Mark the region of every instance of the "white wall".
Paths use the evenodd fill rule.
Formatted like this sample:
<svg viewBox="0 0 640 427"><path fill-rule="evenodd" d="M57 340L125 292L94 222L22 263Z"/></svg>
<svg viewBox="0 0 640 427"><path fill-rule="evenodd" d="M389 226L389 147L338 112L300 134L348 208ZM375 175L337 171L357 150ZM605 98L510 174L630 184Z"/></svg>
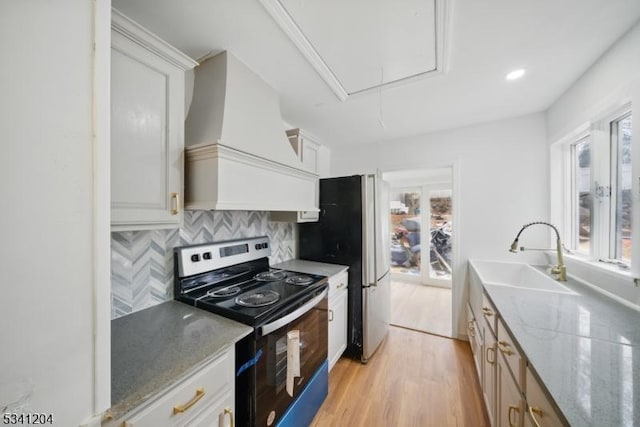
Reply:
<svg viewBox="0 0 640 427"><path fill-rule="evenodd" d="M2 135L0 154L0 182L3 201L0 225L2 244L0 249L2 294L0 304L0 408L52 414L56 426L77 426L93 414L93 249L93 190L92 85L93 2L68 0L54 1L4 1L0 3L0 48L4 62L0 70L0 128ZM18 400L22 405L9 405Z"/></svg>
<svg viewBox="0 0 640 427"><path fill-rule="evenodd" d="M634 141L638 136L638 105L640 105L640 23L638 23L624 35L581 76L546 112L548 133L548 140L551 145L550 170L552 182L560 182L564 179L563 172L563 143L575 140L579 134L589 129L590 122L595 122L630 102L634 111ZM638 305L640 301L640 288L635 287L631 276L612 267L591 264L567 257L568 272L588 281L625 301ZM551 220L559 223L563 221L562 205L567 197L563 192L562 185L550 188L551 198ZM633 149L633 193L637 195L640 191L638 182L640 166L640 151ZM632 276L640 277L640 267L637 262L640 258L640 245L633 245ZM634 208L633 219L634 241L640 240L640 211Z"/></svg>
<svg viewBox="0 0 640 427"><path fill-rule="evenodd" d="M634 98L636 104L640 103L640 36L640 23L638 23L622 37L560 97L555 102L547 111L547 124L549 141L553 143L579 127L588 121L594 119L605 110L630 101Z"/></svg>
<svg viewBox="0 0 640 427"><path fill-rule="evenodd" d="M523 224L536 220L548 220L548 147L546 140L544 113L420 136L388 143L341 147L332 149L332 175L337 176L367 172L440 167L456 164L457 174L454 178L454 190L458 188L459 205L452 208L459 210L460 224L454 223L454 232L458 232L459 256L458 268L454 272L453 295L454 323L460 335L465 335L464 303L467 299L466 278L468 258L500 259L518 261L539 262L544 258L538 253L512 254L507 251L515 235ZM549 247L549 232L531 227L521 238L521 244L531 247Z"/></svg>

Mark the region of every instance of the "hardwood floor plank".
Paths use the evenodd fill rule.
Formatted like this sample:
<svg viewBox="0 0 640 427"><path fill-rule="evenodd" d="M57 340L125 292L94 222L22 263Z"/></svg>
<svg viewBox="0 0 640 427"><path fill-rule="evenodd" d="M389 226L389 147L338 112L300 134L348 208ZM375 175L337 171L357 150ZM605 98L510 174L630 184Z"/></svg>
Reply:
<svg viewBox="0 0 640 427"><path fill-rule="evenodd" d="M410 329L431 333L448 337L452 337L452 310L451 289L442 288L395 280L391 281L391 324Z"/></svg>
<svg viewBox="0 0 640 427"><path fill-rule="evenodd" d="M378 350L365 366L356 360L341 358L330 373L329 384L329 395L311 424L312 427L392 427L467 426L480 427L489 425L474 367L471 353L468 343L395 327L391 327L387 336Z"/></svg>

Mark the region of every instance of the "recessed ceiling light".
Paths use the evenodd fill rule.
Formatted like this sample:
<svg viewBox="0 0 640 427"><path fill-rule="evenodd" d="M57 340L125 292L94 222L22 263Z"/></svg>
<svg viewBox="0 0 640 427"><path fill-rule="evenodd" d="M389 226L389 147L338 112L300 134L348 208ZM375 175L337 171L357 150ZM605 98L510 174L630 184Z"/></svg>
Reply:
<svg viewBox="0 0 640 427"><path fill-rule="evenodd" d="M524 76L525 72L525 70L523 69L517 69L507 74L506 77L507 80L516 80Z"/></svg>

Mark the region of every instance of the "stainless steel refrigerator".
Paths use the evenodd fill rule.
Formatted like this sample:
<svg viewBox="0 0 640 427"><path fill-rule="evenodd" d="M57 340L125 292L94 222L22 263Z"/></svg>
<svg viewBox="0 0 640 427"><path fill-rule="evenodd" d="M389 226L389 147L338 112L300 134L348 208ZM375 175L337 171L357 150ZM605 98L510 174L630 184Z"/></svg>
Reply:
<svg viewBox="0 0 640 427"><path fill-rule="evenodd" d="M348 302L348 342L346 354L366 362L380 345L388 330L390 315L390 268L389 189L388 184L376 175L357 175L345 177L320 179L320 217L318 222L299 224L299 257L303 259L349 266Z"/></svg>

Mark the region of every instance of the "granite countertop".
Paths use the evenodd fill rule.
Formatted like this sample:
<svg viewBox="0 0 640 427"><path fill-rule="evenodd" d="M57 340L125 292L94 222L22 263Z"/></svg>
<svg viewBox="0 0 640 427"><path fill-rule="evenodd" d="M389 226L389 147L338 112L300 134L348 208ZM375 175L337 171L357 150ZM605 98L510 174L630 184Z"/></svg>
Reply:
<svg viewBox="0 0 640 427"><path fill-rule="evenodd" d="M349 268L348 266L310 261L297 259L294 259L270 266L274 268L289 270L303 273L321 275L330 277L345 271Z"/></svg>
<svg viewBox="0 0 640 427"><path fill-rule="evenodd" d="M571 426L615 426L640 425L640 312L607 296L580 282L571 278L562 284L569 290L554 292L487 284L483 286L528 361L533 372L541 381Z"/></svg>
<svg viewBox="0 0 640 427"><path fill-rule="evenodd" d="M254 330L250 327L177 301L170 301L111 321L111 367L112 383L111 398L112 406L110 410L112 417L116 420L139 405L160 396L162 392L188 375L195 372Z"/></svg>

